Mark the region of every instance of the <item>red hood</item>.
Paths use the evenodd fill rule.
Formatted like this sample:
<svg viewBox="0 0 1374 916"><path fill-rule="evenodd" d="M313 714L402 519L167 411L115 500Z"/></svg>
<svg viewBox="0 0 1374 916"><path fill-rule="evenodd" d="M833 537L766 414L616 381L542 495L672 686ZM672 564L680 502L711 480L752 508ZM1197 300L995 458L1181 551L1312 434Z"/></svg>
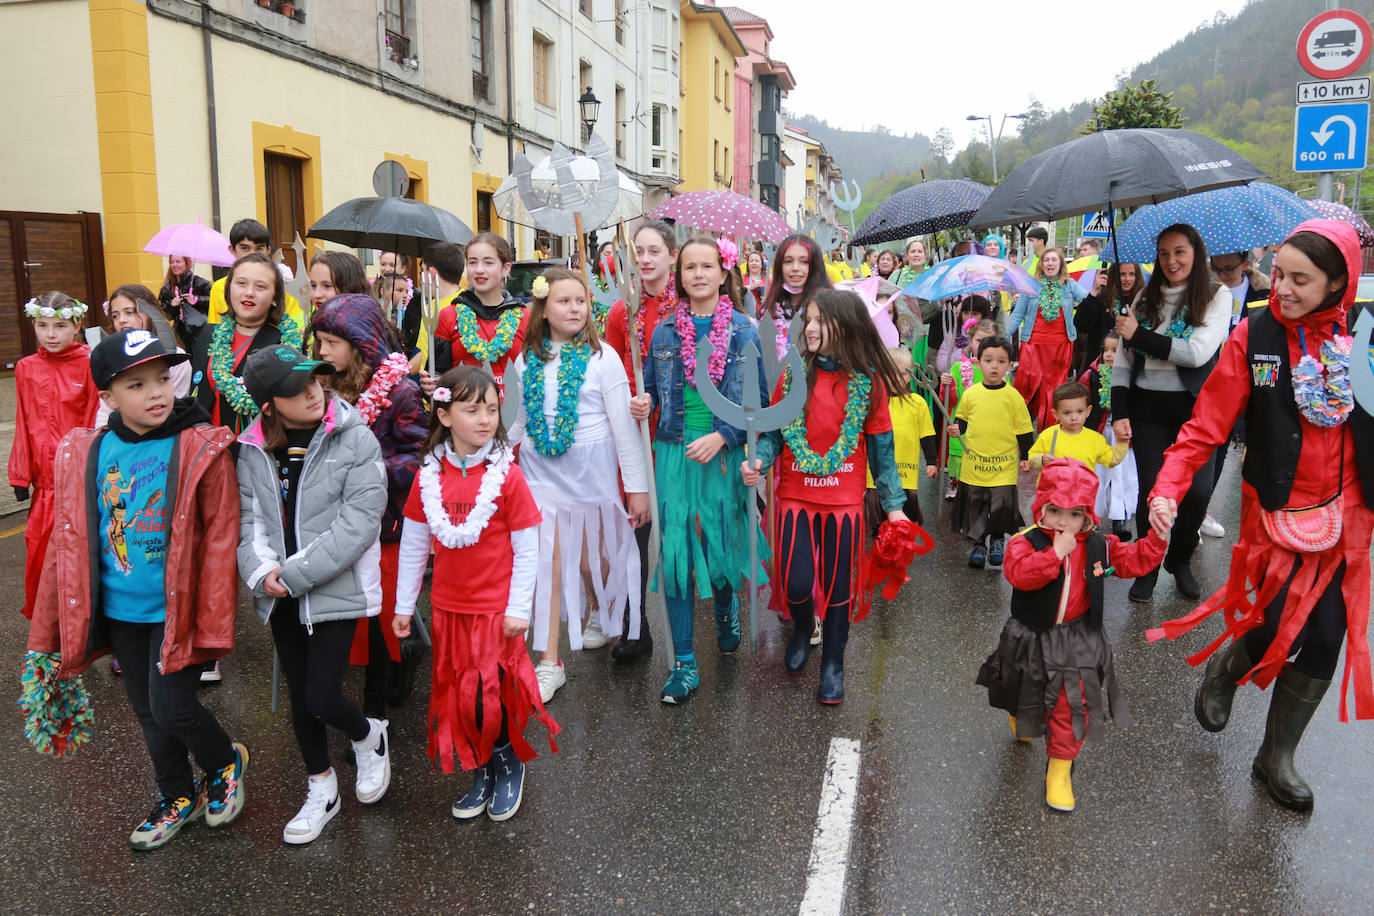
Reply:
<svg viewBox="0 0 1374 916"><path fill-rule="evenodd" d="M1345 315L1357 296L1359 278L1362 268L1361 252L1357 232L1353 227L1342 221L1330 219L1312 219L1299 224L1290 235L1300 232L1312 232L1325 238L1337 246L1346 261L1347 285L1342 299L1336 306L1315 310L1300 319L1292 320L1283 317L1278 301L1277 285L1271 272L1271 291L1268 305L1272 315L1286 327L1324 328L1329 331L1332 321L1340 322L1341 327L1345 327Z"/></svg>
<svg viewBox="0 0 1374 916"><path fill-rule="evenodd" d="M1063 508L1084 507L1094 529L1101 523L1095 512L1099 483L1098 475L1082 462L1072 458L1053 458L1045 461L1037 486L1032 507L1032 519L1038 526L1045 506L1051 504Z"/></svg>

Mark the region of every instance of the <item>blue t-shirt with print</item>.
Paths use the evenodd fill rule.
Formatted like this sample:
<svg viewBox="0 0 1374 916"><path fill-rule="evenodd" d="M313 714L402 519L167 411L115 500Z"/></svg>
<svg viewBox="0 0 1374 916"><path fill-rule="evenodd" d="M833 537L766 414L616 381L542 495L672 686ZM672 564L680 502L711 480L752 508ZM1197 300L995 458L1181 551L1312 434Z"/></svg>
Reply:
<svg viewBox="0 0 1374 916"><path fill-rule="evenodd" d="M176 435L130 443L111 432L102 436L98 453L97 490L99 504L100 568L103 612L107 618L132 623L160 623L166 618L164 571L169 524L166 495L168 471Z"/></svg>

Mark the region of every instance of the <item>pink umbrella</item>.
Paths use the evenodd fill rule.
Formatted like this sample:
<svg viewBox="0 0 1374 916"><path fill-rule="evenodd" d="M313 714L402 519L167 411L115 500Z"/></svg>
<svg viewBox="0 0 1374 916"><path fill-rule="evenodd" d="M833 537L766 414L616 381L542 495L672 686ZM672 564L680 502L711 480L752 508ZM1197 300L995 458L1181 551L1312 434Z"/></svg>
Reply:
<svg viewBox="0 0 1374 916"><path fill-rule="evenodd" d="M681 224L695 229L736 235L740 237L778 242L792 232L784 219L776 212L765 205L730 190L688 192L672 197L648 214L649 219L672 219Z"/></svg>
<svg viewBox="0 0 1374 916"><path fill-rule="evenodd" d="M175 224L164 227L149 241L143 251L165 256L175 255L217 266L231 266L235 260L227 237L209 227L197 224Z"/></svg>

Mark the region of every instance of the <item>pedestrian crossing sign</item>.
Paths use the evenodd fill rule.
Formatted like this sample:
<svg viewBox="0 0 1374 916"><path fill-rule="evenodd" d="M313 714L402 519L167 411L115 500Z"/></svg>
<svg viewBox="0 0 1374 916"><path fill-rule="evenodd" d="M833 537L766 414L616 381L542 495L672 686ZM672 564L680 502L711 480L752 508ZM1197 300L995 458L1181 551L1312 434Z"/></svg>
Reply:
<svg viewBox="0 0 1374 916"><path fill-rule="evenodd" d="M1108 238L1110 234L1109 230L1111 212L1106 210L1085 214L1082 234L1083 238Z"/></svg>

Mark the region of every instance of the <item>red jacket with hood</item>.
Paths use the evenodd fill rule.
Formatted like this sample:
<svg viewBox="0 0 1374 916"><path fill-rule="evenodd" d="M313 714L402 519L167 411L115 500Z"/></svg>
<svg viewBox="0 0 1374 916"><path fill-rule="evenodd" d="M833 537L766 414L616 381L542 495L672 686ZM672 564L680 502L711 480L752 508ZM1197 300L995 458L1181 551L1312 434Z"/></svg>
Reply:
<svg viewBox="0 0 1374 916"><path fill-rule="evenodd" d="M8 465L9 482L13 486L49 489L53 487L53 457L62 436L72 429L92 426L99 406L98 391L90 374L90 348L83 344L74 344L57 354L41 349L36 353L22 359L14 366L18 406L13 443Z"/></svg>

